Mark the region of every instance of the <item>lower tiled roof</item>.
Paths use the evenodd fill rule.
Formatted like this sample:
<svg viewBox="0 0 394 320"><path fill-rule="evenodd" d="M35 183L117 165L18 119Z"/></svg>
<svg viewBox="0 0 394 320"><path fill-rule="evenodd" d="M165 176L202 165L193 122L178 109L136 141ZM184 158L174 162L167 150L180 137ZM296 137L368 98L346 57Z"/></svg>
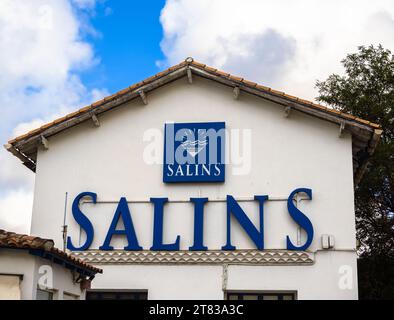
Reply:
<svg viewBox="0 0 394 320"><path fill-rule="evenodd" d="M4 230L0 229L0 248L17 249L22 249L38 251L42 251L43 253L47 253L53 257L57 257L64 261L66 261L82 269L87 270L94 273L102 273L102 269L97 268L72 255L54 247L54 241L51 239L47 239L23 234L19 234L12 232L8 232Z"/></svg>

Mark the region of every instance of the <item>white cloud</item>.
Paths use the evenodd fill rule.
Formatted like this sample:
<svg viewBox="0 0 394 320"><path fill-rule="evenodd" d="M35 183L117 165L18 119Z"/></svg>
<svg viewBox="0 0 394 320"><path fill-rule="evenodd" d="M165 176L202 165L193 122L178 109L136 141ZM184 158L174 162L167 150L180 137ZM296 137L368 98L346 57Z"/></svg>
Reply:
<svg viewBox="0 0 394 320"><path fill-rule="evenodd" d="M72 0L73 3L79 7L82 8L86 9L86 8L90 9L94 8L96 4L96 0Z"/></svg>
<svg viewBox="0 0 394 320"><path fill-rule="evenodd" d="M189 56L193 57L197 60L269 86L306 98L313 99L317 94L314 88L316 79L324 80L331 73L342 72L340 62L346 54L356 51L359 45L380 44L394 51L394 8L392 0L318 0L242 0L168 0L161 14L164 36L161 46L167 60L158 63L163 66L175 64Z"/></svg>
<svg viewBox="0 0 394 320"><path fill-rule="evenodd" d="M58 113L51 113L44 117L40 118L35 118L29 121L25 122L18 123L16 127L12 131L12 137L16 137L41 126L46 123L48 123L69 113L75 110L75 106L73 107L59 106L59 110ZM105 89L99 89L95 88L90 91L84 99L85 104L89 104L96 101L100 100L105 97L109 95L109 92Z"/></svg>
<svg viewBox="0 0 394 320"><path fill-rule="evenodd" d="M13 156L13 155L2 148L0 151L0 199L7 194L10 190L19 189L23 189L26 191L32 191L33 186L34 182L34 174L24 166L23 166L21 161ZM1 227L1 216L0 218L0 229Z"/></svg>
<svg viewBox="0 0 394 320"><path fill-rule="evenodd" d="M1 0L0 5L0 113L0 138L4 144L9 138L27 131L77 108L87 104L107 94L106 90L97 88L90 90L86 88L79 77L77 72L96 65L98 61L90 44L82 39L81 34L88 31L87 13L78 10L94 11L95 0L37 0L33 1L17 0ZM19 160L3 149L0 153L0 227L13 228L29 230L34 174L22 165ZM90 35L95 33L90 29Z"/></svg>
<svg viewBox="0 0 394 320"><path fill-rule="evenodd" d="M21 119L29 120L33 117L45 117L60 110L81 104L89 94L74 71L89 67L96 63L92 49L89 44L79 39L79 24L68 1L53 1L39 0L32 2L17 0L5 0L0 3L0 55L0 98L2 113L8 120L3 130L9 130L11 126Z"/></svg>
<svg viewBox="0 0 394 320"><path fill-rule="evenodd" d="M21 189L17 190L13 190L4 197L0 198L0 229L4 229L10 231L29 234L33 199L33 196L31 192Z"/></svg>

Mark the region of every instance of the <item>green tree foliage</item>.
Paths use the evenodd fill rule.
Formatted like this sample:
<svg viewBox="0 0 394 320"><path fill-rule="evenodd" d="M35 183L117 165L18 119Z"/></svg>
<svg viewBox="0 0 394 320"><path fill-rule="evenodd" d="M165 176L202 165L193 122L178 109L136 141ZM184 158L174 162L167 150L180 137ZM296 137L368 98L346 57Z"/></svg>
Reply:
<svg viewBox="0 0 394 320"><path fill-rule="evenodd" d="M380 124L383 130L382 138L374 154L371 158L369 167L362 180L357 187L355 194L357 237L360 242L359 277L359 284L360 298L394 298L393 266L394 256L394 133L394 55L388 50L380 46L359 47L358 52L348 55L342 62L345 69L344 76L333 74L324 81L317 81L316 86L319 91L318 100L328 104L336 109L371 121Z"/></svg>

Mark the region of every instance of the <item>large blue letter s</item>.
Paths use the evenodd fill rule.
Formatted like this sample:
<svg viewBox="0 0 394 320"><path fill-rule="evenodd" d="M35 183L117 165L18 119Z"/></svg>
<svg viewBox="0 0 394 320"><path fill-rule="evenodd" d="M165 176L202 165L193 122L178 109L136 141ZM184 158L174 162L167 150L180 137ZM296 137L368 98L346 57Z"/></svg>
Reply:
<svg viewBox="0 0 394 320"><path fill-rule="evenodd" d="M312 242L314 233L313 227L311 222L305 214L303 213L294 205L293 200L294 196L298 193L303 193L307 194L310 200L312 200L312 190L307 188L298 188L292 192L289 196L287 201L288 211L290 215L297 224L304 229L307 235L307 242L303 245L298 247L293 245L288 235L286 238L287 242L287 250L305 250L309 247Z"/></svg>
<svg viewBox="0 0 394 320"><path fill-rule="evenodd" d="M80 247L75 247L72 243L71 239L68 235L67 240L67 249L74 251L81 250L81 251L85 250L89 248L93 240L94 234L94 229L92 224L88 218L80 211L79 204L80 200L84 197L91 197L93 202L96 203L97 197L97 193L87 192L81 192L74 200L72 206L72 213L75 220L86 233L86 240L84 244Z"/></svg>

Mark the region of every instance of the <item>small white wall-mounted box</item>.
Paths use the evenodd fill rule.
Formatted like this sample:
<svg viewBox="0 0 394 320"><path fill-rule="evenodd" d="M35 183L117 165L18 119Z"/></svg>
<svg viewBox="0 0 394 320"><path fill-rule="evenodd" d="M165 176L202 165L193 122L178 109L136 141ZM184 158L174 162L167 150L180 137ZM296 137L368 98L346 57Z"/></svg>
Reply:
<svg viewBox="0 0 394 320"><path fill-rule="evenodd" d="M323 234L321 237L322 248L325 249L330 249L334 247L335 243L334 236L332 235Z"/></svg>
<svg viewBox="0 0 394 320"><path fill-rule="evenodd" d="M329 248L334 248L335 242L334 237L333 235L329 235Z"/></svg>

